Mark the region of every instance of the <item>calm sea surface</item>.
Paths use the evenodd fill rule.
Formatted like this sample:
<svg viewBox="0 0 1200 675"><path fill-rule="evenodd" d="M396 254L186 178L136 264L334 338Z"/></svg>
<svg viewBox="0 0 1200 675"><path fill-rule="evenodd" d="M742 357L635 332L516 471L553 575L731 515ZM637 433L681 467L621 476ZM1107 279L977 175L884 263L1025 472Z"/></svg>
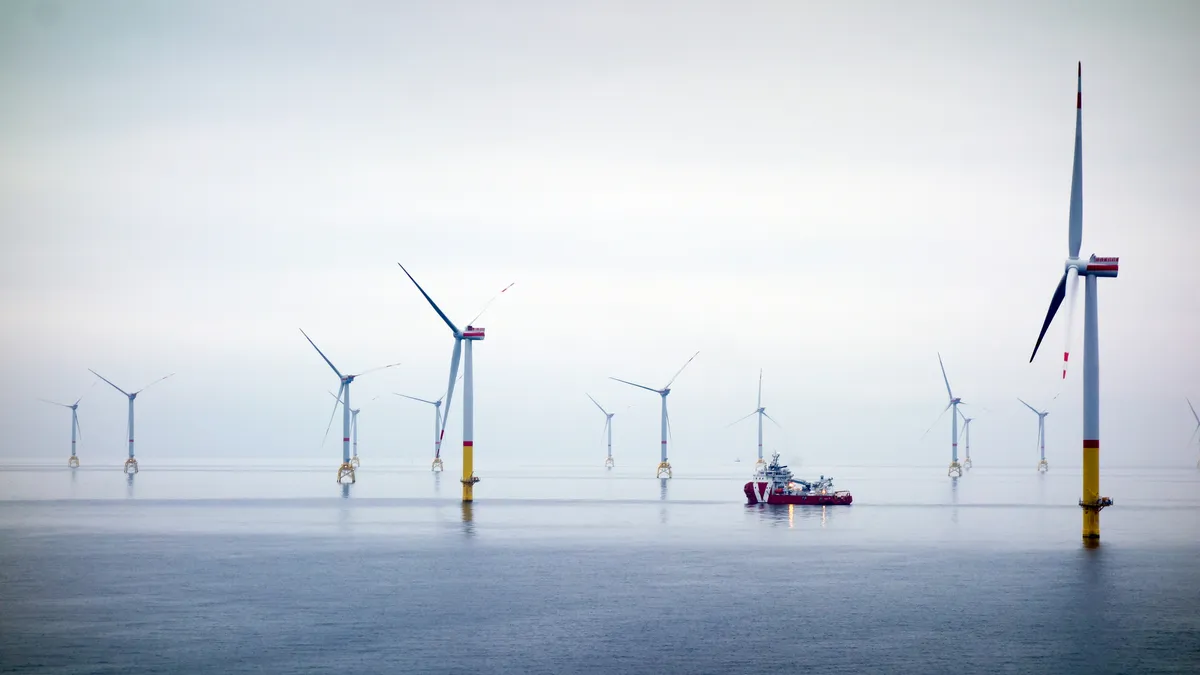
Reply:
<svg viewBox="0 0 1200 675"><path fill-rule="evenodd" d="M670 482L648 478L654 467L535 467L481 472L474 506L464 507L452 472L437 478L420 467L361 467L358 483L344 492L330 467L288 470L265 467L154 467L148 460L132 483L114 468L0 467L0 673L779 673L783 672L1056 673L1200 673L1200 471L1104 469L1102 491L1117 503L1102 514L1103 544L1094 550L1080 545L1079 470L975 469L956 482L944 477L944 468L822 468L856 496L853 507L746 507L742 493L748 463L695 470L679 466Z"/></svg>

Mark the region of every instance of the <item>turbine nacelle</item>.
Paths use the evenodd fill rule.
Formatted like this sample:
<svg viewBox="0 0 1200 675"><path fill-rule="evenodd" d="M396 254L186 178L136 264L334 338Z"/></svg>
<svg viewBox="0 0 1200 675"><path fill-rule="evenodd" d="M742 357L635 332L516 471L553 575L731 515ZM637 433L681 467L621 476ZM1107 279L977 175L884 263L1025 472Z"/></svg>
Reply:
<svg viewBox="0 0 1200 675"><path fill-rule="evenodd" d="M485 336L485 328L481 327L476 327L468 325L464 331L459 332L456 336L456 338L470 340L483 340Z"/></svg>

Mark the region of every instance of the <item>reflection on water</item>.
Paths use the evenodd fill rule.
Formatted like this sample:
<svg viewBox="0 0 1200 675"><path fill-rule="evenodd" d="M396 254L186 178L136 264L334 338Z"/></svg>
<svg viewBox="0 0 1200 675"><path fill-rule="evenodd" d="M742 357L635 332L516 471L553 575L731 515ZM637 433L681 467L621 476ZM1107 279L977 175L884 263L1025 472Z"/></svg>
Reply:
<svg viewBox="0 0 1200 675"><path fill-rule="evenodd" d="M126 474L127 481L126 494L126 498L130 499L134 498L134 474Z"/></svg>
<svg viewBox="0 0 1200 675"><path fill-rule="evenodd" d="M346 483L340 484L341 492L341 496L344 500L350 497L350 484Z"/></svg>
<svg viewBox="0 0 1200 675"><path fill-rule="evenodd" d="M660 478L660 502L666 502L668 498L668 479L664 478ZM660 507L660 524L666 524L668 520L668 508L665 504Z"/></svg>
<svg viewBox="0 0 1200 675"><path fill-rule="evenodd" d="M959 509L957 507L959 503L958 494L958 484L959 478L955 477L950 478L951 483L950 488L952 509L951 510L951 523L958 524Z"/></svg>
<svg viewBox="0 0 1200 675"><path fill-rule="evenodd" d="M473 518L473 502L461 502L462 526L464 535L468 538L473 538L476 532Z"/></svg>
<svg viewBox="0 0 1200 675"><path fill-rule="evenodd" d="M434 482L434 496L440 496L441 478L441 472L433 472Z"/></svg>
<svg viewBox="0 0 1200 675"><path fill-rule="evenodd" d="M747 512L752 512L772 526L782 527L786 525L787 529L795 529L798 521L803 528L805 523L819 523L819 527L824 528L832 520L839 509L826 506L812 506L788 504L785 509L783 505L758 504L744 506Z"/></svg>

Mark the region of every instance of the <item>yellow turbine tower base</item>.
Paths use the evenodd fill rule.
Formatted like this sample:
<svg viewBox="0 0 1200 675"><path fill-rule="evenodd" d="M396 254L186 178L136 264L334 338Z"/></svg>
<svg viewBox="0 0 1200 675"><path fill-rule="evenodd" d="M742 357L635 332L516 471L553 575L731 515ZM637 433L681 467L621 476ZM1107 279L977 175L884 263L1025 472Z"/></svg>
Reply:
<svg viewBox="0 0 1200 675"><path fill-rule="evenodd" d="M952 461L949 466L948 473L948 477L961 477L963 474L963 469L961 464L956 461Z"/></svg>
<svg viewBox="0 0 1200 675"><path fill-rule="evenodd" d="M351 459L351 463L355 469L360 467L360 463L359 458L356 456Z"/></svg>
<svg viewBox="0 0 1200 675"><path fill-rule="evenodd" d="M356 482L354 467L350 462L344 462L339 466L337 476L337 483L341 484L345 484L348 477L348 483L352 484Z"/></svg>
<svg viewBox="0 0 1200 675"><path fill-rule="evenodd" d="M68 466L71 468L79 468L79 461L76 456L72 455L68 460Z"/></svg>
<svg viewBox="0 0 1200 675"><path fill-rule="evenodd" d="M656 478L672 478L672 470L669 462L663 461L657 466L656 473Z"/></svg>
<svg viewBox="0 0 1200 675"><path fill-rule="evenodd" d="M969 470L971 469L973 465L971 460L969 456L963 461L963 466L964 470Z"/></svg>
<svg viewBox="0 0 1200 675"><path fill-rule="evenodd" d="M126 460L123 469L125 473L130 475L138 473L138 464L135 458L131 457Z"/></svg>
<svg viewBox="0 0 1200 675"><path fill-rule="evenodd" d="M610 469L615 466L613 458L610 456L606 458L604 465L606 469ZM1197 465L1200 466L1200 464Z"/></svg>
<svg viewBox="0 0 1200 675"><path fill-rule="evenodd" d="M1044 460L1040 460L1037 466L1037 471L1040 473L1044 473L1048 471L1048 465L1047 461L1043 459Z"/></svg>
<svg viewBox="0 0 1200 675"><path fill-rule="evenodd" d="M431 472L442 472L444 469L443 461L440 457L436 457L432 460L431 467Z"/></svg>

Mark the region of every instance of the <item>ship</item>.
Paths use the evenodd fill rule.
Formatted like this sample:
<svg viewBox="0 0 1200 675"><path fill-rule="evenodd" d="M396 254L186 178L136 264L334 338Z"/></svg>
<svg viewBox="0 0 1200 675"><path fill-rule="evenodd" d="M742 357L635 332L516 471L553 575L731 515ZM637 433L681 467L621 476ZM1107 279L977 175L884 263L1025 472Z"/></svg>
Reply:
<svg viewBox="0 0 1200 675"><path fill-rule="evenodd" d="M779 463L779 454L775 452L769 465L753 480L745 484L744 491L749 504L763 503L768 504L821 505L850 505L854 499L849 491L833 491L833 478L822 476L816 481L807 481L796 478L786 466Z"/></svg>

